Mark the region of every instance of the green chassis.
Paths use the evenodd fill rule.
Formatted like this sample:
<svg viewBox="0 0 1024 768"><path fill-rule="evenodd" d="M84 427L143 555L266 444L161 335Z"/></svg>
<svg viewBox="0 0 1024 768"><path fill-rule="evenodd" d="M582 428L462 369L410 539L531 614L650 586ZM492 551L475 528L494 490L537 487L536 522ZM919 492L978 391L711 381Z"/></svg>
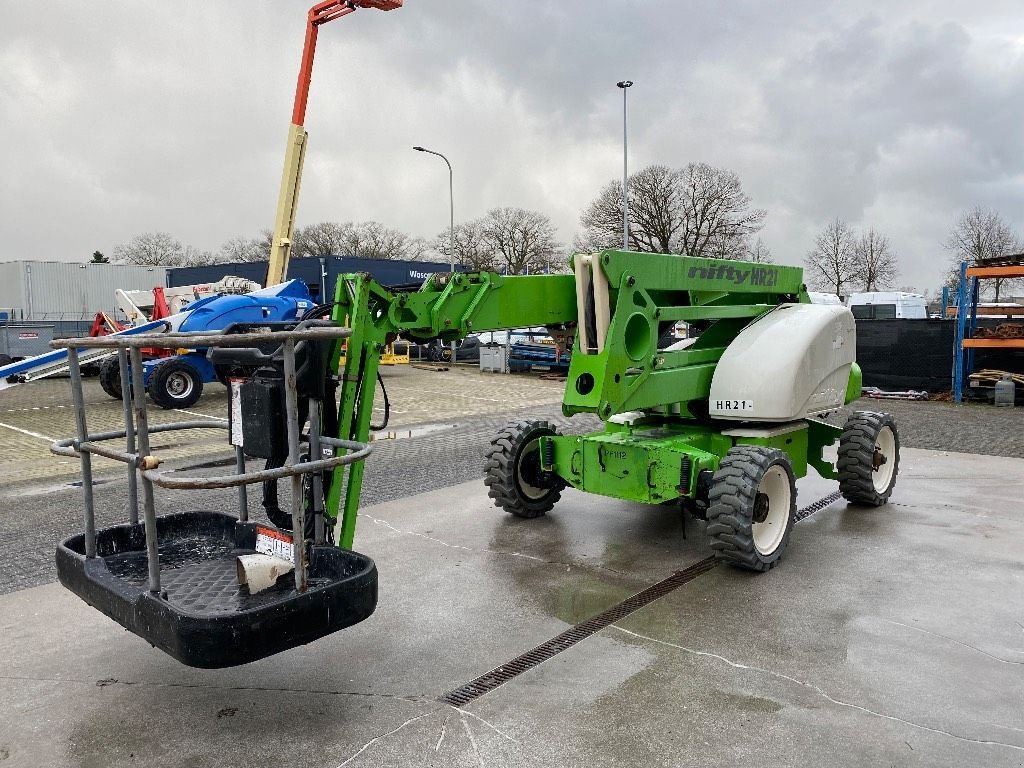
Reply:
<svg viewBox="0 0 1024 768"><path fill-rule="evenodd" d="M797 477L805 476L808 463L825 477L836 478L834 465L824 459L823 450L838 439L841 429L812 419L792 423L780 433L775 424L706 424L702 417L715 367L728 345L746 325L783 302L809 302L800 268L661 254L605 251L588 257L574 257L577 274L503 276L487 272L432 275L417 291L404 292L387 289L365 274L346 274L337 280L333 319L353 329L345 350L337 344L331 361L340 383L339 438L367 442L378 367L384 347L399 334L413 342L437 338L447 342L477 332L535 326L562 327L581 321L581 332L576 334L563 403L563 414L594 413L605 422L604 430L584 435L541 438L542 469L557 474L573 487L607 496L652 504L696 496L701 471L715 471L728 450L736 444L767 445L787 453ZM339 544L352 547L363 471L362 462L335 470L324 514L340 521ZM577 283L581 274L593 276L598 269L606 282L607 322L605 338L592 344L592 306L579 318ZM703 332L694 344L678 352L658 349L662 329L678 320L700 324ZM859 367L853 365L845 402L859 397L861 381ZM613 415L641 411L645 416L632 424L618 423ZM579 264L589 258L585 273Z"/></svg>
<svg viewBox="0 0 1024 768"><path fill-rule="evenodd" d="M658 504L684 497L692 498L697 492L699 473L716 471L722 458L735 445L756 445L780 449L788 455L796 478L803 477L810 463L826 478L836 479L834 466L823 458L823 449L836 441L842 430L826 423L810 419L792 423L776 430L751 428L747 425L720 428L648 416L633 424L606 423L604 430L580 436L540 437L541 469L558 475L573 487L592 493L643 503ZM757 432L770 432L778 434L762 435Z"/></svg>

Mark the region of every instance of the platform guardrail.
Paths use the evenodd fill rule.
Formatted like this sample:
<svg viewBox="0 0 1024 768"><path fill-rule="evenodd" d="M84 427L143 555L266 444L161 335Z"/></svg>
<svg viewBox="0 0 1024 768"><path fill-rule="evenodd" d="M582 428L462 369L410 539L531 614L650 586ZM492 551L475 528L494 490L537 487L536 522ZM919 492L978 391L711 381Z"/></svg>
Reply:
<svg viewBox="0 0 1024 768"><path fill-rule="evenodd" d="M169 333L56 339L49 346L67 350L77 436L56 441L49 448L56 455L77 457L81 460L86 558L96 557L96 536L91 457L97 455L127 464L129 493L128 514L130 524L138 524L138 483L141 479L143 495L143 517L147 549L149 591L159 594L160 580L156 517L153 486L187 490L238 487L239 520L248 520L247 485L286 477L291 478L291 509L293 530L301 539L295 549L295 575L297 591L304 592L307 586L306 552L301 540L306 525L301 476L313 473L316 520L316 544L325 542L320 489L320 472L367 458L372 449L371 445L319 435L320 414L318 401L310 399L309 460L301 461L295 350L298 343L344 339L351 335L351 329L335 326L302 327L300 323L295 329L227 334L196 333ZM152 347L213 348L224 347L264 347L278 343L283 356L288 444L288 459L283 467L246 472L243 447L235 446L236 474L203 477L181 476L172 471L160 470L161 459L151 452L150 434L191 429L228 429L225 422L195 421L149 426L141 348ZM79 359L79 349L113 349L119 356L125 429L89 434ZM103 443L124 438L125 450L114 449ZM333 448L336 455L323 459L322 446Z"/></svg>

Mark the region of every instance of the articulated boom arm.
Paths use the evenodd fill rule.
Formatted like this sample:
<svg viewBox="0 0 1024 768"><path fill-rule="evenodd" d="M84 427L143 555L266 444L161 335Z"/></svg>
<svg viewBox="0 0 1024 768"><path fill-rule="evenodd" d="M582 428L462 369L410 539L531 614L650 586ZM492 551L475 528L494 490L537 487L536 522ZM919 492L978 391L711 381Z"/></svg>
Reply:
<svg viewBox="0 0 1024 768"><path fill-rule="evenodd" d="M483 271L482 273L433 274L419 290L405 293L388 290L365 274L343 275L337 283L333 319L352 328L343 366L339 366L341 347L336 348L332 364L338 372L341 388L338 418L339 435L361 435L364 441L368 440L377 372L381 354L386 344L400 332L408 339L419 340L438 338L449 341L476 332L530 326L558 326L576 321L576 298L573 275L503 276ZM340 542L343 547L351 548L363 471L361 461L342 472L336 472L327 503L327 515L336 515L344 497Z"/></svg>
<svg viewBox="0 0 1024 768"><path fill-rule="evenodd" d="M337 283L333 319L352 328L343 365L339 367L341 348L335 350L333 363L341 385L337 437L364 442L368 439L378 365L384 346L399 333L410 340L451 340L478 332L534 326L577 326L563 405L564 413L593 412L603 419L628 410L659 408L696 419L705 414L712 374L726 347L749 322L783 302L808 302L800 268L658 254L609 251L574 257L575 274L503 276L487 272L432 275L418 291L402 292L386 289L365 274L345 275ZM336 469L326 512L334 517L343 506L340 545L351 548L363 468L360 463ZM676 321L696 322L704 332L686 350L666 351L659 342Z"/></svg>
<svg viewBox="0 0 1024 768"><path fill-rule="evenodd" d="M578 336L571 363L563 407L566 415L591 411L604 419L626 411L660 408L698 418L705 415L712 374L726 347L748 323L784 302L809 302L800 268L660 254L607 251L594 255L577 255L574 260L579 305ZM662 342L677 321L695 324L704 332L686 349L665 350Z"/></svg>

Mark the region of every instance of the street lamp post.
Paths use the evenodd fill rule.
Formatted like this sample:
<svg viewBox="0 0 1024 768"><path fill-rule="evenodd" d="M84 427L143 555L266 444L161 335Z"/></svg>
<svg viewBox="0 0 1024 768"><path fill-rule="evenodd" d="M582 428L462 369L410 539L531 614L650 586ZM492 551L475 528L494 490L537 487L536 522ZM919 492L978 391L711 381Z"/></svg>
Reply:
<svg viewBox="0 0 1024 768"><path fill-rule="evenodd" d="M633 85L632 80L623 80L616 84L618 88L622 89L623 97L623 206L623 250L628 250L628 234L629 230L628 217L629 200L628 195L628 162L627 121L627 102L626 97L627 89Z"/></svg>
<svg viewBox="0 0 1024 768"><path fill-rule="evenodd" d="M421 146L413 146L414 151L424 152L435 155L443 159L448 167L449 173L450 209L450 268L452 273L455 273L454 256L454 214L453 191L453 176L452 167L446 156L441 153L427 149Z"/></svg>
<svg viewBox="0 0 1024 768"><path fill-rule="evenodd" d="M449 255L450 271L454 276L455 270L454 237L454 211L453 188L453 173L451 164L445 155L439 152L427 149L421 146L413 146L414 151L423 152L437 156L444 160L449 170L450 216L449 241ZM456 362L456 345L454 339L451 343L451 353L452 363Z"/></svg>

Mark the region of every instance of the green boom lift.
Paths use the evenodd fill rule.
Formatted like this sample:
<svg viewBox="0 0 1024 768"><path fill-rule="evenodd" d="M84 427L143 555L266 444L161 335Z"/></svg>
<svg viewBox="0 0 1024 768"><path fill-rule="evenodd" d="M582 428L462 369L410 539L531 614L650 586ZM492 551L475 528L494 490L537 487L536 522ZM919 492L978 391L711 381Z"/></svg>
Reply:
<svg viewBox="0 0 1024 768"><path fill-rule="evenodd" d="M96 608L188 665L213 668L244 663L305 643L367 618L377 606L377 574L373 560L352 550L378 368L385 348L396 338L449 341L486 330L546 326L573 349L563 402L564 415L595 414L605 427L587 435L561 435L545 421L518 421L499 431L487 456L485 482L496 505L519 517L532 518L551 510L565 487L646 504L677 503L706 521L712 547L721 561L753 571L768 571L783 553L796 517L796 481L811 465L853 503L881 506L892 492L899 466L897 425L887 413L854 413L841 430L819 419L860 395L853 317L846 307L810 304L800 268L613 250L575 256L570 274L507 276L486 272L433 275L415 291L389 289L360 273L339 278L328 328L308 317L283 329L258 317L225 334L179 333L54 341L68 351L78 437L54 442L52 452L81 460L85 532L59 544L56 557L59 580ZM141 347L203 347L242 375L231 380L230 420L148 425ZM281 188L267 285L282 282L287 272L306 134L303 126L318 27L361 8L398 9L402 0L324 0L310 8ZM235 475L199 478L159 469L161 460L150 451L149 432L227 427L237 456ZM78 349L116 349L125 401L125 430L93 434L88 431ZM97 530L91 477L93 453L128 465L128 524ZM168 488L239 488L238 517L204 510L157 516L153 485ZM267 513L276 508L276 482L291 480L291 524L302 542L249 520L245 485L262 482ZM680 321L699 333L678 343L667 332ZM310 421L309 458L301 457L300 427ZM268 459L264 470L248 471L245 456ZM830 462L824 450L838 441L838 459ZM125 451L100 445L123 437ZM276 576L293 569L294 587Z"/></svg>
<svg viewBox="0 0 1024 768"><path fill-rule="evenodd" d="M812 465L823 477L837 479L842 495L851 502L876 506L887 502L896 480L900 449L895 421L884 413L854 413L842 430L818 418L860 396L853 317L846 307L810 304L799 268L657 254L605 251L574 256L572 274L501 276L490 272L434 274L416 290L387 289L363 273L340 277L333 304L317 308L315 317L284 324L257 320L221 334L181 334L60 340L69 350L78 437L56 442L50 450L82 461L85 532L57 546L57 570L62 583L130 630L192 667L221 667L245 663L315 639L368 618L377 606L377 572L373 560L352 550L378 370L383 350L400 333L411 340L451 340L474 332L544 325L564 343L574 340L562 412L594 414L605 424L601 431L561 436L548 421L517 421L497 433L486 458L485 482L496 505L519 517L534 518L551 510L565 487L646 504L677 504L705 520L716 558L736 567L764 572L779 562L796 519L796 482ZM211 356L250 372L231 382L230 419L148 426L144 386L127 382L128 358L141 377L140 347L170 343L208 347ZM149 443L149 431L227 427L236 452L236 474L198 478L162 468ZM126 430L89 434L77 353L78 348L110 347L122 358ZM94 453L128 464L129 524L96 530L90 457ZM238 517L213 510L156 514L153 488L239 488ZM249 520L245 485L262 482L267 513L276 505L276 480L291 481L291 533ZM678 342L666 331L682 320L698 333ZM300 429L309 416L309 456L301 456ZM263 470L248 469L244 455L268 459ZM101 446L102 441L123 438L126 451ZM824 450L838 441L837 461L829 461ZM139 515L135 482L142 484L143 515Z"/></svg>
<svg viewBox="0 0 1024 768"><path fill-rule="evenodd" d="M842 306L810 304L800 268L660 254L608 251L573 257L574 274L503 276L488 272L433 275L415 292L390 291L362 273L341 277L336 288L334 319L353 328L340 371L339 438L360 442L368 440L376 374L382 350L399 333L412 340L439 338L445 342L481 331L543 325L562 338L575 337L562 407L564 414L594 413L605 423L602 430L580 436L559 435L547 421L519 421L498 433L487 456L485 482L496 505L519 517L532 518L551 510L565 487L646 504L680 503L691 513L707 519L711 544L720 560L745 569L764 572L778 563L796 518L796 481L812 466L825 478L838 479L843 496L851 502L878 506L890 498L898 468L898 433L891 415L856 412L842 429L815 418L860 397L861 375L854 359L855 333L851 312ZM352 547L362 476L362 463L336 468L324 511L330 522L340 517L340 546ZM666 331L683 320L700 335L678 344ZM828 461L824 450L839 441L838 462Z"/></svg>

